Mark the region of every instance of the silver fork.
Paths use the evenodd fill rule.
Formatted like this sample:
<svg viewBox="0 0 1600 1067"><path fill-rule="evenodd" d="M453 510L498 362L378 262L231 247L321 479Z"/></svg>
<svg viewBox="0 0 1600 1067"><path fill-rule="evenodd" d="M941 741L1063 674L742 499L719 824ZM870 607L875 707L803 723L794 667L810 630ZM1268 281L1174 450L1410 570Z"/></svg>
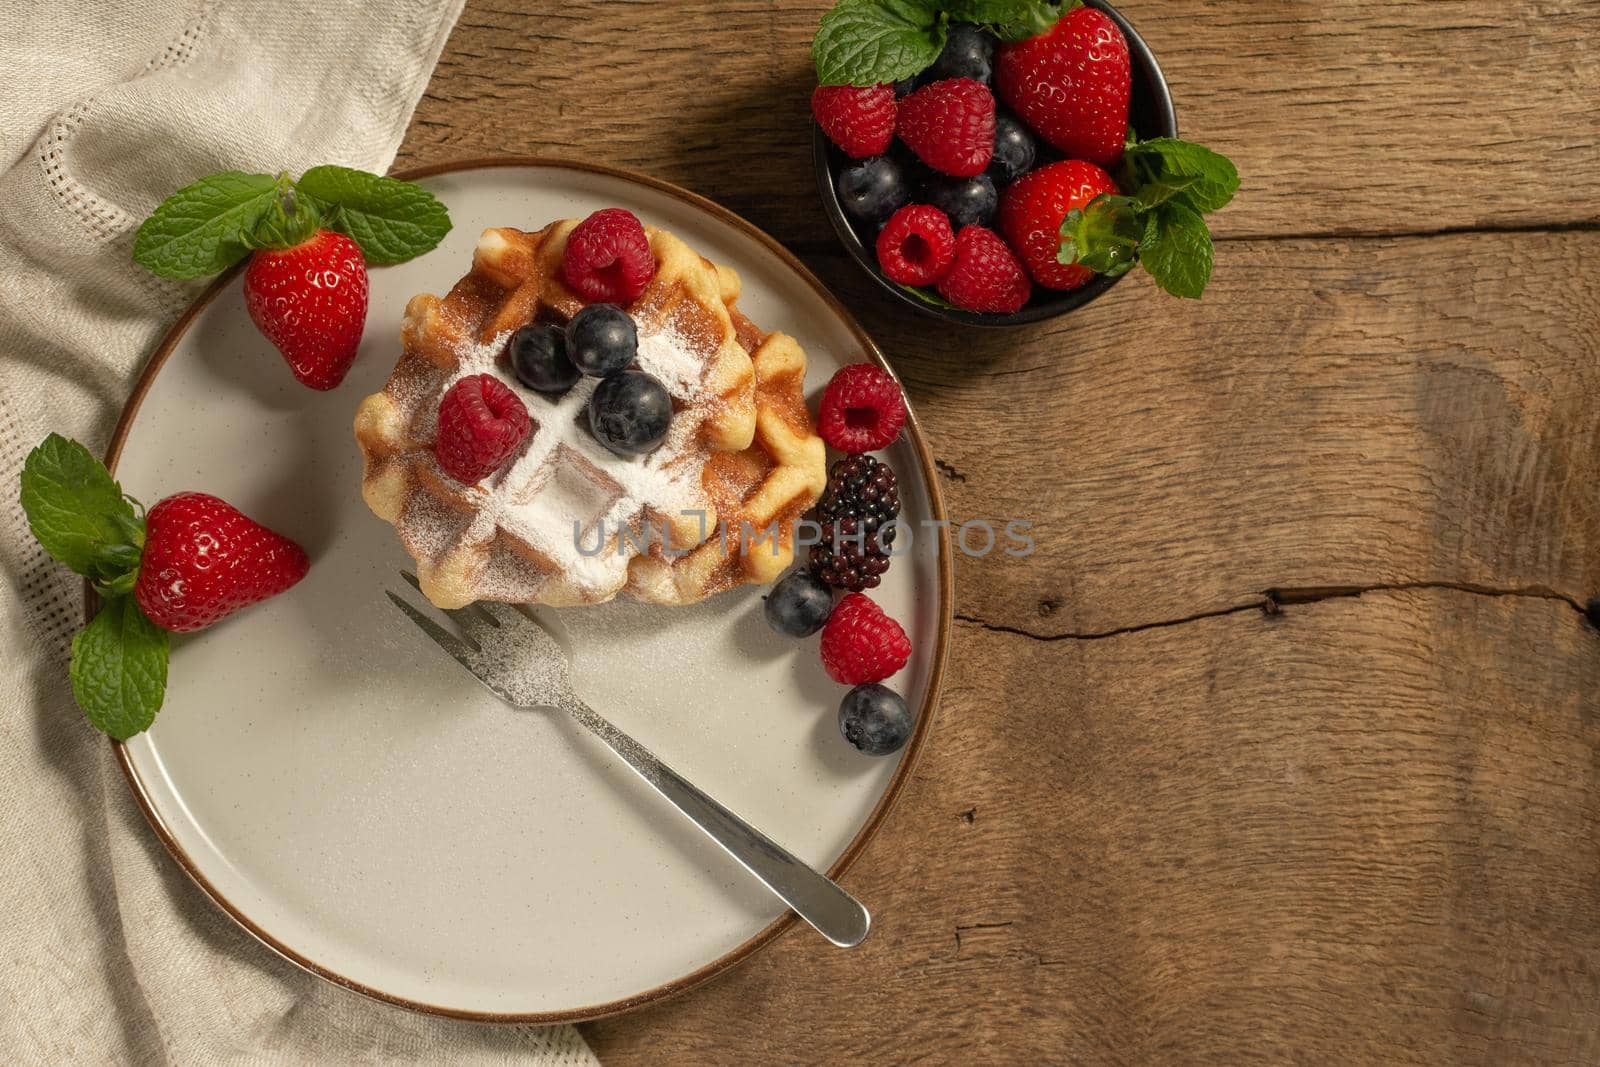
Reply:
<svg viewBox="0 0 1600 1067"><path fill-rule="evenodd" d="M569 658L552 636L535 620L510 606L485 602L444 612L460 630L460 636L445 629L395 592L386 591L392 603L493 693L515 708L550 708L564 711L601 740L636 773L830 942L839 947L855 947L867 936L871 919L864 906L829 878L816 871L689 782L583 702L571 687ZM419 585L414 574L402 570L401 575L414 589Z"/></svg>

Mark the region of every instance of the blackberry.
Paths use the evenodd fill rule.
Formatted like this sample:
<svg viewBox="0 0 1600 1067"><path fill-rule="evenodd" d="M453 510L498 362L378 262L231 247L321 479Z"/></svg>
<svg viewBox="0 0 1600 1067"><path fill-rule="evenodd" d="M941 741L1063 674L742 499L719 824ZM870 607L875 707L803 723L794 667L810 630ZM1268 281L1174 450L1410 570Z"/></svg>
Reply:
<svg viewBox="0 0 1600 1067"><path fill-rule="evenodd" d="M896 476L890 468L870 455L853 455L837 461L831 469L827 486L816 510L816 520L822 528L822 541L810 548L809 568L813 575L832 586L857 592L878 586L891 561L887 551L893 545L895 529L881 529L898 517L900 505Z"/></svg>

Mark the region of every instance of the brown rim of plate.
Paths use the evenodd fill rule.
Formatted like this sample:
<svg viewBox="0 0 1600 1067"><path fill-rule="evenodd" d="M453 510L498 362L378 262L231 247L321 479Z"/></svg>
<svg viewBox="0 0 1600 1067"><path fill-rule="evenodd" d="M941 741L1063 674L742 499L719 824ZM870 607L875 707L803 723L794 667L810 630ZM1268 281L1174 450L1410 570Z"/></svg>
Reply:
<svg viewBox="0 0 1600 1067"><path fill-rule="evenodd" d="M177 864L224 912L267 948L308 972L370 998L418 1012L465 1021L505 1024L550 1024L586 1021L629 1012L680 995L746 960L794 924L798 917L789 910L738 947L683 977L623 999L570 1010L532 1013L475 1012L438 1006L392 995L342 976L282 943L237 908L202 874L157 813L123 743L112 741L120 766L142 813ZM948 524L933 458L918 421L908 402L906 434L918 457L934 520L940 524L938 545L939 609L938 632L926 691L912 735L893 777L866 821L827 873L836 881L846 873L875 834L902 791L922 751L937 709L952 628L953 606L953 564ZM413 180L462 171L502 167L569 169L620 178L675 197L752 238L776 256L821 298L849 329L862 351L893 376L894 372L880 350L839 300L792 254L772 237L720 204L660 179L626 169L549 157L476 158L397 171L395 178ZM240 274L242 264L224 273L194 300L164 337L143 369L120 416L106 454L106 465L113 472L145 395L198 314ZM86 582L85 620L94 611L95 597Z"/></svg>

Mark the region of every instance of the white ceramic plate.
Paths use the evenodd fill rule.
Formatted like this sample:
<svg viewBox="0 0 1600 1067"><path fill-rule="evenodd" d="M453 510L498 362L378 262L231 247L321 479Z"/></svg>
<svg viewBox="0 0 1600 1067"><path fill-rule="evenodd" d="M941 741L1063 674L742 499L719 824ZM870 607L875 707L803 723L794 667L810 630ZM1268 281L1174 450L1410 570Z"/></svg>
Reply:
<svg viewBox="0 0 1600 1067"><path fill-rule="evenodd" d="M205 632L175 641L166 703L154 728L120 749L135 796L177 860L223 908L275 950L328 979L409 1007L463 1017L526 1022L591 1017L634 1007L709 977L767 942L794 917L582 731L554 713L510 711L396 614L383 595L408 561L390 527L370 514L360 499L360 458L349 429L358 399L381 386L395 360L402 307L418 291L444 292L468 267L477 234L488 225L531 228L606 206L623 205L743 275L741 306L763 328L793 333L808 353L811 399L840 365L878 356L857 325L777 243L717 206L644 176L529 160L430 171L419 179L448 204L455 227L438 250L402 266L374 270L363 352L347 382L328 395L303 389L248 321L235 277L203 296L159 350L124 415L111 456L124 487L147 502L186 488L213 492L305 545L315 562L301 586ZM760 616L760 589L736 590L689 609L617 603L556 613L575 650L574 677L587 700L688 777L813 865L840 874L876 827L921 747L935 703L951 611L948 541L915 524L914 549L895 563L875 598L907 628L916 648L909 666L891 682L921 714L916 735L897 759L862 757L838 736L835 708L844 691L820 670L815 638L798 642L773 635ZM904 516L913 524L943 518L929 455L915 424L886 455L901 477Z"/></svg>

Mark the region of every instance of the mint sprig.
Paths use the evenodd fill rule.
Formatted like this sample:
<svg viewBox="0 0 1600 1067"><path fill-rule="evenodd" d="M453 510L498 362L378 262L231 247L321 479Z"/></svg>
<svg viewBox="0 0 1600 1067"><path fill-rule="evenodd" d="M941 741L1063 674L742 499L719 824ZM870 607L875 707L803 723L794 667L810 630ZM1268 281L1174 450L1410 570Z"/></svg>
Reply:
<svg viewBox="0 0 1600 1067"><path fill-rule="evenodd" d="M1213 270L1214 248L1203 215L1227 205L1241 184L1237 170L1227 158L1203 146L1169 137L1140 141L1129 136L1118 181L1125 194L1102 194L1080 209L1069 212L1061 224L1061 245L1056 259L1063 264L1079 264L1104 275L1121 275L1138 262L1164 290L1176 296L1198 299L1206 288Z"/></svg>
<svg viewBox="0 0 1600 1067"><path fill-rule="evenodd" d="M1219 210L1231 201L1240 184L1237 168L1226 157L1204 146L1174 138L1157 138L1145 141L1134 141L1125 148L1124 160L1141 188L1145 185L1159 182L1181 185L1186 200L1195 211L1205 213Z"/></svg>
<svg viewBox="0 0 1600 1067"><path fill-rule="evenodd" d="M104 466L82 444L52 433L26 457L21 478L20 501L34 536L50 555L93 582L105 606L72 643L71 682L75 699L94 727L121 741L149 727L162 703L167 675L168 635L146 617L133 597L145 537L143 515Z"/></svg>
<svg viewBox="0 0 1600 1067"><path fill-rule="evenodd" d="M429 192L409 183L344 167L324 166L310 169L297 183L285 175L272 176L229 171L202 178L168 197L141 226L135 238L133 258L140 265L163 277L190 279L223 271L257 249L287 248L310 237L320 226L338 230L356 240L369 264L383 265L405 261L436 247L451 227L446 208Z"/></svg>
<svg viewBox="0 0 1600 1067"><path fill-rule="evenodd" d="M1021 40L1045 32L1080 0L851 0L840 0L823 16L813 42L812 52L819 85L870 85L902 80L922 72L937 59L945 43L950 22L978 23L1005 41Z"/></svg>

